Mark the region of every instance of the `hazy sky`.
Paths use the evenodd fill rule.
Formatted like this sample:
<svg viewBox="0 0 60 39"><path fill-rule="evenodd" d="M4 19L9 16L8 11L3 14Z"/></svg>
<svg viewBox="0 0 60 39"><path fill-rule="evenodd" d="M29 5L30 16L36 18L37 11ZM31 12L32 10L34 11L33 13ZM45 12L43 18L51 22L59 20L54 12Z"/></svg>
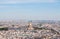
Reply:
<svg viewBox="0 0 60 39"><path fill-rule="evenodd" d="M60 20L60 1L58 0L0 0L0 20L7 19L11 20L12 19L24 19L31 20L29 19L36 20Z"/></svg>

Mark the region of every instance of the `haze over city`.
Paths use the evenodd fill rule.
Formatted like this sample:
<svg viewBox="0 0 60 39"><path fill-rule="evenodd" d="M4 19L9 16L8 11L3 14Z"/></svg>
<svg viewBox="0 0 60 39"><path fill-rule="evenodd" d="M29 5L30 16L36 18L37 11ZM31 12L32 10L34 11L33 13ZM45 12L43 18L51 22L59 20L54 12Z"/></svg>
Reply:
<svg viewBox="0 0 60 39"><path fill-rule="evenodd" d="M0 39L60 39L60 0L0 0Z"/></svg>
<svg viewBox="0 0 60 39"><path fill-rule="evenodd" d="M7 20L16 19L14 20L18 19L22 19L33 20L60 20L60 0L0 0L0 20Z"/></svg>

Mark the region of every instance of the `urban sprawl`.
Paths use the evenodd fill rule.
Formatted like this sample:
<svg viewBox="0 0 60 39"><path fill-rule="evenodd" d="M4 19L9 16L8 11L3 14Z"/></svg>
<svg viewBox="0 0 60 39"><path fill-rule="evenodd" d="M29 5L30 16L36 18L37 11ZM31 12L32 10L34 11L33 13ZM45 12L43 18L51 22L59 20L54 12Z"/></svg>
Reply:
<svg viewBox="0 0 60 39"><path fill-rule="evenodd" d="M41 20L29 21L25 21L19 20L21 21L0 21L0 39L60 39L60 21L46 20Z"/></svg>

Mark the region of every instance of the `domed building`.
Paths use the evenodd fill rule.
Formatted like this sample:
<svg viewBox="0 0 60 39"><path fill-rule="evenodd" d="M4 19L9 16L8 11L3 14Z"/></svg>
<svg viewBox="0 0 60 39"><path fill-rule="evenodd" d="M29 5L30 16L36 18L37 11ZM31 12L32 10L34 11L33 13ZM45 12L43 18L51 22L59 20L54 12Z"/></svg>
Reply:
<svg viewBox="0 0 60 39"><path fill-rule="evenodd" d="M29 22L28 23L28 30L33 30L34 28L32 26L32 21L31 21Z"/></svg>

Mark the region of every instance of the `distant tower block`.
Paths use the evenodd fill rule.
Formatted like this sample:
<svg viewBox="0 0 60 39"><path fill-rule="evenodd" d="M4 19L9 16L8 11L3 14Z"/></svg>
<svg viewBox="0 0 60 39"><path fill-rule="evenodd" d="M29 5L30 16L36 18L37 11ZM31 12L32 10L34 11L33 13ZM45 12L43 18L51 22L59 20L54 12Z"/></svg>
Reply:
<svg viewBox="0 0 60 39"><path fill-rule="evenodd" d="M29 22L28 25L28 30L33 30L32 23L33 22Z"/></svg>

